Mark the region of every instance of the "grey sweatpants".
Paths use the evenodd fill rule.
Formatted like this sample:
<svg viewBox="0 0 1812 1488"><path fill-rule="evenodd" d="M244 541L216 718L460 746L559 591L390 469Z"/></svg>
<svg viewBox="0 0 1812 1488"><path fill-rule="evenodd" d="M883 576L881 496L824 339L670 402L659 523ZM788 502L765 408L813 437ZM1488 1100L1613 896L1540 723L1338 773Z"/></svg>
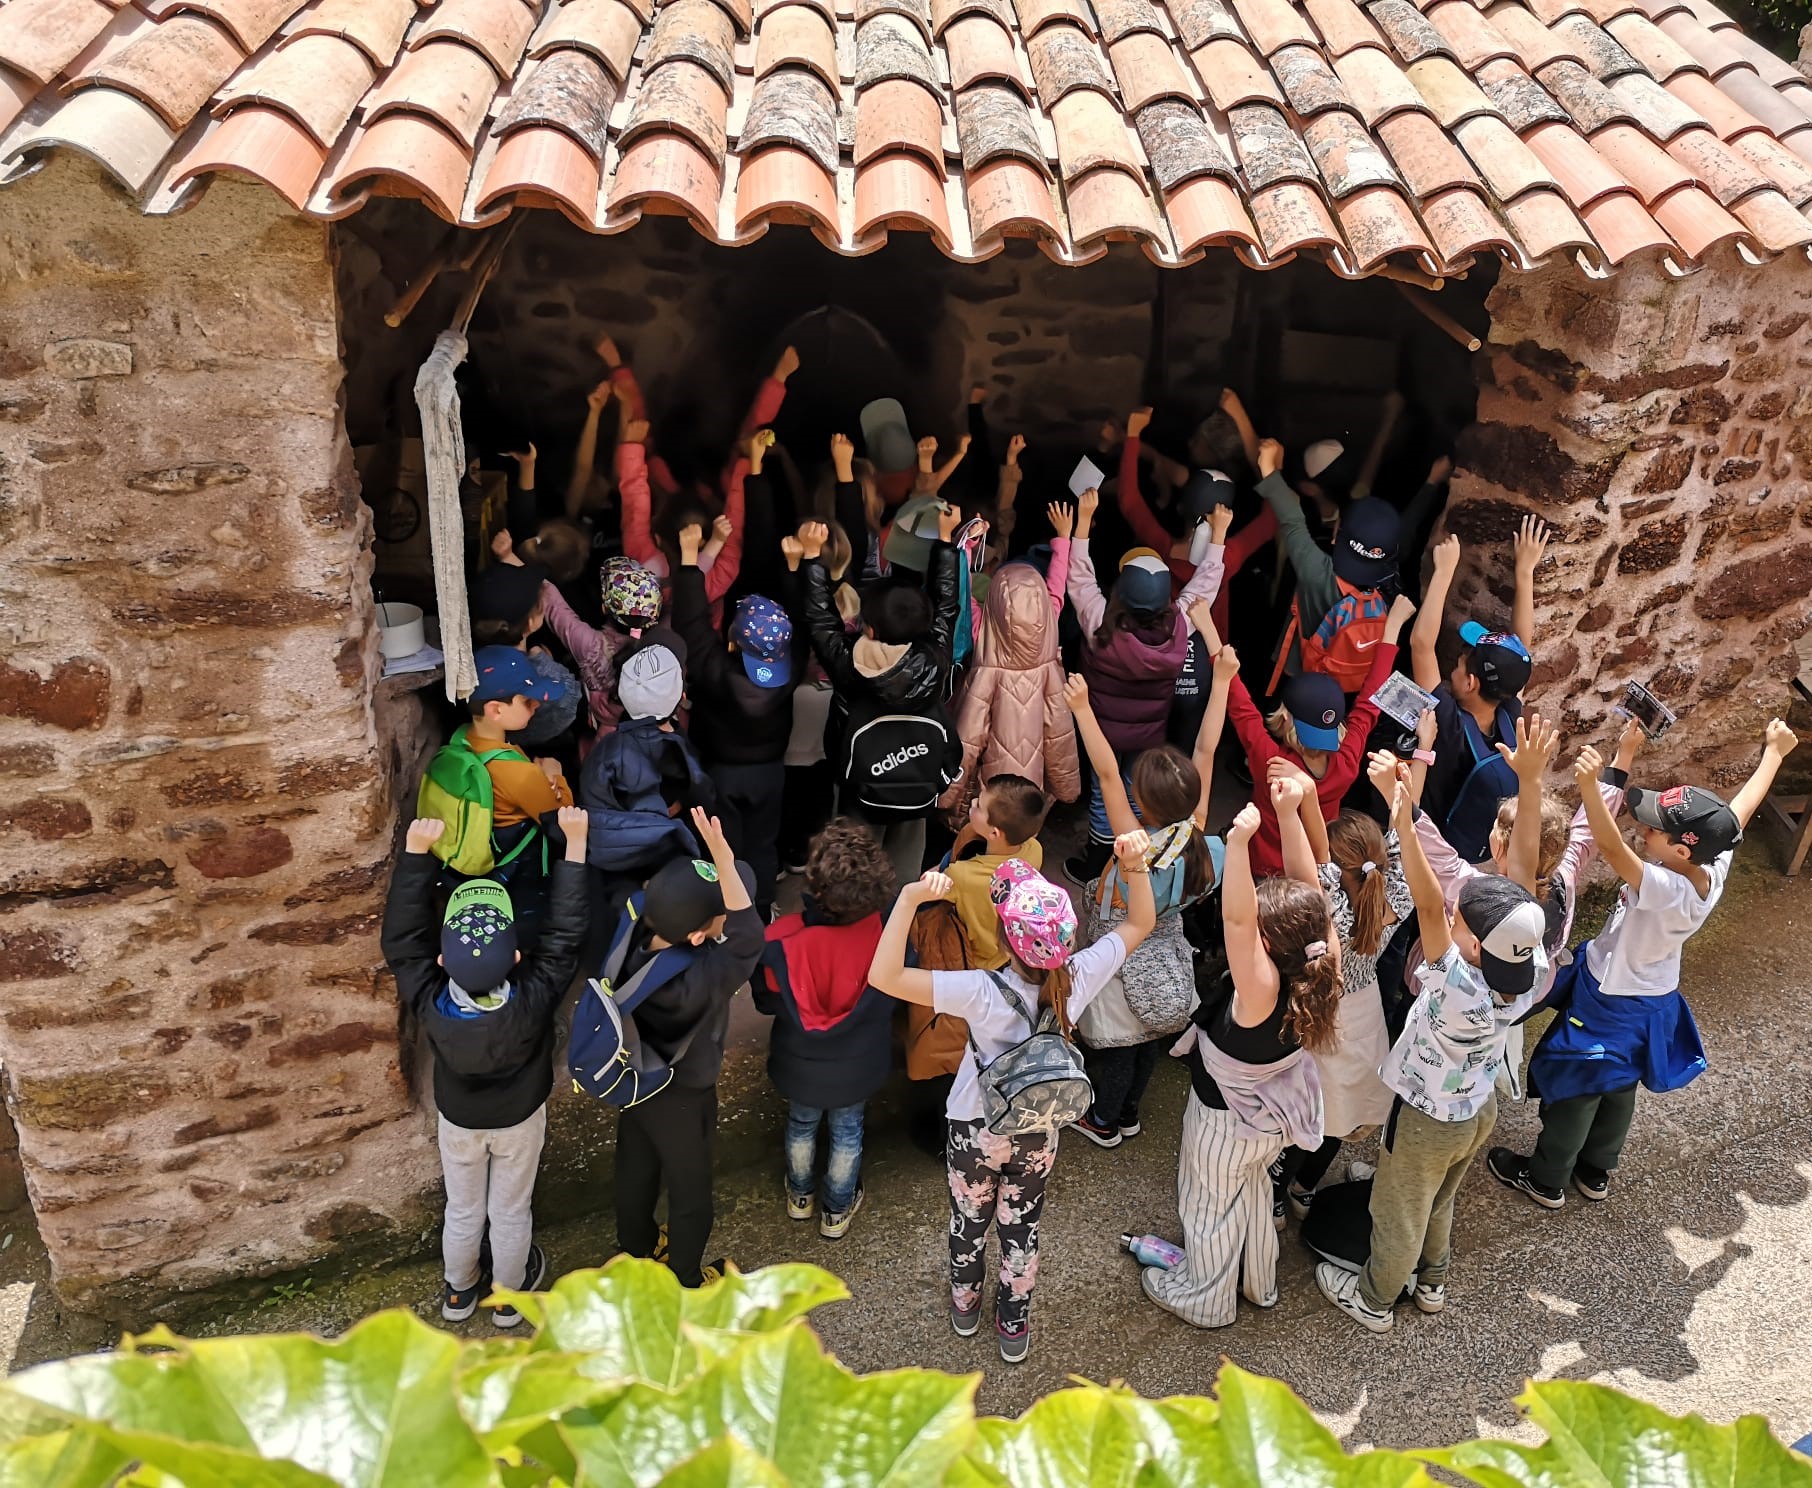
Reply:
<svg viewBox="0 0 1812 1488"><path fill-rule="evenodd" d="M443 1229L443 1265L446 1282L457 1290L469 1289L480 1281L480 1254L487 1218L489 1222L494 1285L518 1289L524 1281L532 1234L532 1200L546 1129L546 1104L520 1123L504 1129L467 1129L439 1117L439 1146L447 1195Z"/></svg>
<svg viewBox="0 0 1812 1488"><path fill-rule="evenodd" d="M1451 1258L1455 1200L1468 1167L1488 1141L1496 1120L1496 1091L1469 1120L1440 1122L1400 1100L1385 1129L1370 1205L1372 1227L1370 1256L1360 1279L1360 1293L1368 1306L1381 1310L1393 1308L1414 1274L1418 1285L1435 1286L1445 1284Z"/></svg>

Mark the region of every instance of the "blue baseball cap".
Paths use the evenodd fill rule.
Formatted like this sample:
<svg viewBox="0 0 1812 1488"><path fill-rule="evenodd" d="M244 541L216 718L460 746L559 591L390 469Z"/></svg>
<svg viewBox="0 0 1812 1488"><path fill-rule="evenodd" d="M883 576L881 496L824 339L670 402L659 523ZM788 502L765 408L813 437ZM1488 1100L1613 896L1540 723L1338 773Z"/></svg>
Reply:
<svg viewBox="0 0 1812 1488"><path fill-rule="evenodd" d="M791 680L791 654L793 631L792 619L781 606L764 596L748 595L737 604L728 635L737 647L745 673L756 685L765 688L784 688Z"/></svg>
<svg viewBox="0 0 1812 1488"><path fill-rule="evenodd" d="M1285 680L1279 694L1279 701L1288 711L1295 726L1297 738L1304 747L1327 752L1337 751L1341 744L1340 728L1347 716L1346 698L1337 679L1322 673L1302 672Z"/></svg>
<svg viewBox="0 0 1812 1488"><path fill-rule="evenodd" d="M1469 621L1462 625L1459 632L1462 642L1470 650L1469 671L1478 678L1489 696L1500 699L1516 696L1526 687L1532 674L1532 659L1523 641L1512 632L1490 632L1478 621Z"/></svg>
<svg viewBox="0 0 1812 1488"><path fill-rule="evenodd" d="M440 933L440 946L443 968L451 980L468 993L488 994L503 986L516 962L517 940L511 899L504 886L494 880L481 878L460 883L449 898Z"/></svg>
<svg viewBox="0 0 1812 1488"><path fill-rule="evenodd" d="M527 697L537 702L549 702L555 695L555 686L536 671L527 655L513 647L495 645L481 648L474 655L477 683L468 700L476 704L509 700L517 696Z"/></svg>

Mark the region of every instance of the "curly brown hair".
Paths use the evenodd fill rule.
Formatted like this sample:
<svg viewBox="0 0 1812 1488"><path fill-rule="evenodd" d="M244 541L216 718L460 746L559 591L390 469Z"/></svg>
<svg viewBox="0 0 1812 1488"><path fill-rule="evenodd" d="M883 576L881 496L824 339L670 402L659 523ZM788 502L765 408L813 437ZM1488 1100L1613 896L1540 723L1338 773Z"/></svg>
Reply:
<svg viewBox="0 0 1812 1488"><path fill-rule="evenodd" d="M1280 973L1280 996L1288 1000L1283 1026L1299 1045L1313 1052L1326 1052L1333 1046L1341 985L1335 933L1325 896L1319 888L1293 879L1266 879L1257 886L1259 928L1266 950ZM1307 951L1318 942L1322 949L1312 958Z"/></svg>
<svg viewBox="0 0 1812 1488"><path fill-rule="evenodd" d="M812 841L805 871L805 890L819 913L831 924L849 925L887 909L896 894L895 870L878 837L867 825L842 816L831 821Z"/></svg>

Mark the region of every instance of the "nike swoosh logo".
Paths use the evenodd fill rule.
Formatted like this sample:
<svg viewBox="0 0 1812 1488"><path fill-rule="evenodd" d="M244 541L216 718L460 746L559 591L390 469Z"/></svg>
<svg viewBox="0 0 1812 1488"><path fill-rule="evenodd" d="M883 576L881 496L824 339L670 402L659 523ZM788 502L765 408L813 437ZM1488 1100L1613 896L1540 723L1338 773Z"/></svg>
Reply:
<svg viewBox="0 0 1812 1488"><path fill-rule="evenodd" d="M1354 641L1354 649L1362 651L1375 647L1380 642L1375 641L1362 643Z"/></svg>

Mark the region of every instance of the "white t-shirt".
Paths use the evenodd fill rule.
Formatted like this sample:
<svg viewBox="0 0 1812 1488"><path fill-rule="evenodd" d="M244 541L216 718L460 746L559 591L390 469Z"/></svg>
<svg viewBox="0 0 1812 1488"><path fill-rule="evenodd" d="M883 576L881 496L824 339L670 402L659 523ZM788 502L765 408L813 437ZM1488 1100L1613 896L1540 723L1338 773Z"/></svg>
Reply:
<svg viewBox="0 0 1812 1488"><path fill-rule="evenodd" d="M1030 1036L1033 1030L1004 997L990 975L981 971L941 972L932 972L934 1011L966 1019L975 1045L987 1064ZM1109 932L1072 957L1068 963L1071 981L1067 1009L1073 1024L1126 960L1125 944L1119 935ZM946 1116L953 1121L978 1121L984 1113L974 1049L966 1049L946 1103ZM1028 1010L1037 1015L1038 988L1024 980L1010 967L996 973L1022 997Z"/></svg>
<svg viewBox="0 0 1812 1488"><path fill-rule="evenodd" d="M1726 851L1705 867L1711 883L1703 899L1688 876L1645 862L1639 891L1625 884L1604 927L1589 943L1588 966L1605 994L1623 996L1663 996L1678 989L1682 946L1702 925L1723 894L1734 851Z"/></svg>

